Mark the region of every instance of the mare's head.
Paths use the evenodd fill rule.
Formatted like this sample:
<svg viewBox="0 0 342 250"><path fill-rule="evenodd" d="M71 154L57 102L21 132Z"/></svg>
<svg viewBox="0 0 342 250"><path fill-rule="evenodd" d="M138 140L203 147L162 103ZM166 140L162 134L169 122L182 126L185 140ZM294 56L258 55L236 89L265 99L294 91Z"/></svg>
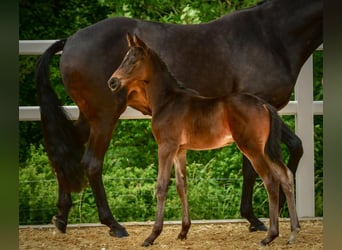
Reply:
<svg viewBox="0 0 342 250"><path fill-rule="evenodd" d="M145 43L141 40L135 35L132 37L127 33L127 40L129 49L120 65L112 75L108 81L108 86L114 93L118 92L123 89L127 89L127 104L132 107L137 109L145 114L151 114L150 104L146 95L145 84L149 81L149 77L151 73L151 59L149 56L149 50Z"/></svg>

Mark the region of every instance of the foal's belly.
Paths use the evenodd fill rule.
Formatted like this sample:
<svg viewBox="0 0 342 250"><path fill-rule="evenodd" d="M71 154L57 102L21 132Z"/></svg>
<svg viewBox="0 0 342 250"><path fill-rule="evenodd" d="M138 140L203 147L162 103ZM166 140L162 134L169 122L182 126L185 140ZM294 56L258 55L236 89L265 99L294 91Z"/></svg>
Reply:
<svg viewBox="0 0 342 250"><path fill-rule="evenodd" d="M220 148L231 144L235 141L234 140L231 134L231 133L218 134L218 133L213 134L211 133L199 134L193 133L195 134L189 134L185 132L183 133L181 140L181 148L183 149L198 150L207 150Z"/></svg>

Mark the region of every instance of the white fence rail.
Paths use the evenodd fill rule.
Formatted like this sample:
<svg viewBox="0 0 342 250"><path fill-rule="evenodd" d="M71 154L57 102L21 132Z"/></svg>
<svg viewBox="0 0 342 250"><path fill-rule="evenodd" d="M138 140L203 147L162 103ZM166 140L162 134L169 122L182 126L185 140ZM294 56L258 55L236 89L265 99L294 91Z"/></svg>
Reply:
<svg viewBox="0 0 342 250"><path fill-rule="evenodd" d="M278 112L281 115L295 115L296 122L295 127L296 134L303 140L304 154L299 165L296 176L296 197L298 217L315 217L314 180L314 134L313 115L323 115L323 101L313 101L313 60L311 56L303 66L296 83L295 92L295 100L288 103L288 105ZM41 55L55 40L27 40L23 41L19 41L19 55ZM40 117L39 106L19 106L19 121L39 121ZM125 112L121 115L120 119L146 119L151 117L142 114L132 108L128 107ZM79 113L77 106L63 106L72 120L76 120ZM323 50L323 45L317 49Z"/></svg>

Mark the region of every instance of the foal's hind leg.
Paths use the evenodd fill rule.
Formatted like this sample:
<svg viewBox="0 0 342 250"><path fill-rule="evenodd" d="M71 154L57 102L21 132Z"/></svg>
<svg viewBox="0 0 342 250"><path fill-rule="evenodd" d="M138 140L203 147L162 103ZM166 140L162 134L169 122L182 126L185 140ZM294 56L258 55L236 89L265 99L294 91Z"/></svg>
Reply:
<svg viewBox="0 0 342 250"><path fill-rule="evenodd" d="M186 150L181 150L177 155L174 162L175 169L176 183L177 191L179 195L181 201L182 207L182 229L177 238L182 240L187 238L187 234L191 225L191 222L189 212L187 196L187 190L186 169Z"/></svg>
<svg viewBox="0 0 342 250"><path fill-rule="evenodd" d="M267 227L254 215L252 202L253 198L253 189L257 175L251 164L247 158L243 155L243 182L241 203L240 210L241 215L245 218L250 222L249 231L267 231ZM294 175L297 169L300 160L303 154L303 149L302 144L300 138L293 133L287 126L284 122L282 122L281 133L281 141L288 147L290 156L288 162L288 167ZM286 198L282 189L280 189L279 204L279 209L283 208Z"/></svg>
<svg viewBox="0 0 342 250"><path fill-rule="evenodd" d="M58 185L59 190L57 206L59 211L58 215L54 216L52 219L53 224L55 225L60 232L65 233L68 222L68 216L70 209L72 206L72 202L70 193L66 193L61 185ZM75 124L78 134L77 134L83 143L83 144L88 140L89 134L89 125L82 113L80 113L80 115L76 123Z"/></svg>
<svg viewBox="0 0 342 250"><path fill-rule="evenodd" d="M282 172L279 176L280 182L280 184L285 195L287 201L291 224L291 233L290 237L288 241L289 244L294 243L296 239L296 236L300 229L300 227L296 210L295 202L294 187L294 180L292 172L285 166L279 166L282 168Z"/></svg>
<svg viewBox="0 0 342 250"><path fill-rule="evenodd" d="M268 231L266 238L261 241L261 245L266 245L273 241L279 234L279 223L278 219L279 215L279 187L280 189L279 179L275 177L272 172L273 172L272 167L273 167L263 154L262 152L259 153L255 152L248 155L250 159L253 164L254 168L261 178L267 191L269 202L269 219L270 223Z"/></svg>

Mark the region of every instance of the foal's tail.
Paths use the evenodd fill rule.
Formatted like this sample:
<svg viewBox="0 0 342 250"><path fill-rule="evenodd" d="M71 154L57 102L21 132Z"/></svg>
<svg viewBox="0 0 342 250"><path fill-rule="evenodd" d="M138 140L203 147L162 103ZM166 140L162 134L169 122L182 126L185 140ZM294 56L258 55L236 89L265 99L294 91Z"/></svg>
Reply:
<svg viewBox="0 0 342 250"><path fill-rule="evenodd" d="M267 103L265 103L270 115L270 133L267 142L265 146L265 150L268 155L272 161L277 163L281 163L283 162L282 157L281 144L281 131L282 121L277 111L274 107Z"/></svg>
<svg viewBox="0 0 342 250"><path fill-rule="evenodd" d="M69 120L67 115L61 107L62 105L56 94L52 88L49 78L49 64L52 58L57 52L62 51L66 43L66 39L63 39L56 42L49 47L39 58L36 65L36 85L41 116L43 134L45 143L45 147L50 161L54 169L57 176L58 182L65 192L80 192L85 184L85 174L80 162L84 150L84 146L77 134L76 128L73 123Z"/></svg>

